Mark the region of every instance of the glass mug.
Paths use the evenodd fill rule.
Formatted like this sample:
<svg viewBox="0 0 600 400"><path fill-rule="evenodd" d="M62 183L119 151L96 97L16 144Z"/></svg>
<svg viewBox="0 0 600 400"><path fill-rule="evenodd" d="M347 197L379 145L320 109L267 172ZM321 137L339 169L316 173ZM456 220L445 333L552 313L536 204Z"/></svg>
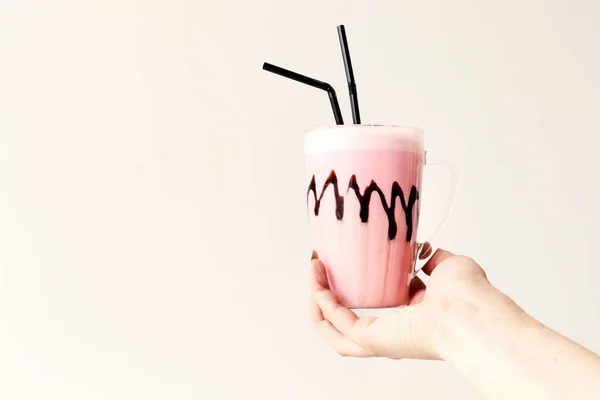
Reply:
<svg viewBox="0 0 600 400"><path fill-rule="evenodd" d="M310 242L326 269L331 289L345 306L355 309L387 308L406 305L409 300L409 283L417 272L416 262L422 246L416 239L419 222L421 181L426 163L423 132L419 128L376 125L340 125L311 130L305 133L305 164ZM457 174L449 164L442 164L452 172L453 185L445 216L434 231L430 242L435 239L447 221L457 188Z"/></svg>

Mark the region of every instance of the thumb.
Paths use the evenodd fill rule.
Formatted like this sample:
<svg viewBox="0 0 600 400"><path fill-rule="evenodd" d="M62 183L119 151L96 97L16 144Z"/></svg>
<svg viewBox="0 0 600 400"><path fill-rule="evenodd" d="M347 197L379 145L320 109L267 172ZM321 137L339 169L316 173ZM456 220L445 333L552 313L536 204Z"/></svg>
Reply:
<svg viewBox="0 0 600 400"><path fill-rule="evenodd" d="M427 327L427 306L421 303L399 309L387 315L374 319L367 324L357 324L353 340L365 347L370 349L374 354L396 359L439 359L431 343L431 331Z"/></svg>
<svg viewBox="0 0 600 400"><path fill-rule="evenodd" d="M379 317L368 316L360 318L353 312L341 304L329 290L322 290L314 294L315 300L322 311L324 318L330 322L336 330L372 355L397 359L407 358L416 359L436 359L440 358L431 350L429 335L423 328L424 324L422 322L425 310L422 304L401 308L390 314Z"/></svg>

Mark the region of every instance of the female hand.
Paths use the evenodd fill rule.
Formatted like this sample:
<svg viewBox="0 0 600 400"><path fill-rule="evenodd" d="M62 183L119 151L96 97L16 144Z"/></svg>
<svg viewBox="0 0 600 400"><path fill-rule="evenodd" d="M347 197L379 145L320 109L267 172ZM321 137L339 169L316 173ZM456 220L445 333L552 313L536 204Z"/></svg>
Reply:
<svg viewBox="0 0 600 400"><path fill-rule="evenodd" d="M311 318L319 334L340 354L344 356L433 359L445 359L470 381L483 398L496 399L600 399L600 357L588 350L545 326L528 315L509 298L491 285L481 267L471 259L438 250L422 269L430 276L427 286L418 278L412 280L410 304L382 317L359 318L339 302L329 288L324 266L315 256L311 263Z"/></svg>
<svg viewBox="0 0 600 400"><path fill-rule="evenodd" d="M314 252L310 265L311 282L310 315L316 330L338 353L344 356L363 357L386 357L394 359L408 358L425 359L442 359L445 345L454 339L449 334L453 324L466 320L489 306L500 307L514 312L519 309L512 301L493 288L489 283L483 269L472 259L442 250L438 250L423 267L423 271L430 276L427 287L418 276L413 279L410 288L411 297L408 306L396 310L385 316L359 318L349 309L343 306L329 288L326 272L323 264Z"/></svg>

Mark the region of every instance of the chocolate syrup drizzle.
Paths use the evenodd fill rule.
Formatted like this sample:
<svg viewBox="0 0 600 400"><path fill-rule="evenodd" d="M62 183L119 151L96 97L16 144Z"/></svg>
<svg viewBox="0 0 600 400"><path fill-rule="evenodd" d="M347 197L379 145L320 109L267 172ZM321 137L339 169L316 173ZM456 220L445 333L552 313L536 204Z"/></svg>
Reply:
<svg viewBox="0 0 600 400"><path fill-rule="evenodd" d="M406 237L407 243L411 240L413 232L413 209L415 204L419 197L417 188L413 185L407 202L400 186L396 181L392 184L390 204L388 206L384 193L373 180L365 189L362 194L357 182L356 176L352 175L350 179L346 193L353 190L360 204L359 217L363 223L368 223L371 196L374 192L378 194L380 198L382 206L387 216L389 225L388 234L389 240L394 240L397 234L398 228L395 218L396 197L399 197L401 205L405 215L405 220L407 228ZM320 195L317 198L316 184L314 174L307 189L307 201L312 190L315 202L314 209L315 216L318 216L322 198L328 186L333 186L336 205L335 210L337 220L343 220L344 212L344 196L339 195L338 180L335 171L331 172L324 184Z"/></svg>

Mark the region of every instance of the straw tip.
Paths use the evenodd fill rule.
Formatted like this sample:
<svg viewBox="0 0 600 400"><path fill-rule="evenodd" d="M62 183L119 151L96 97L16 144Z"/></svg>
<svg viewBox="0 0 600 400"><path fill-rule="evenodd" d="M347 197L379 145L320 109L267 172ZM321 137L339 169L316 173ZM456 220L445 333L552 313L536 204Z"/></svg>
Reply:
<svg viewBox="0 0 600 400"><path fill-rule="evenodd" d="M277 72L279 68L267 62L264 62L262 68L264 70L270 72L277 73Z"/></svg>
<svg viewBox="0 0 600 400"><path fill-rule="evenodd" d="M338 31L343 31L345 30L345 26L342 24L343 25L338 25L337 28Z"/></svg>

